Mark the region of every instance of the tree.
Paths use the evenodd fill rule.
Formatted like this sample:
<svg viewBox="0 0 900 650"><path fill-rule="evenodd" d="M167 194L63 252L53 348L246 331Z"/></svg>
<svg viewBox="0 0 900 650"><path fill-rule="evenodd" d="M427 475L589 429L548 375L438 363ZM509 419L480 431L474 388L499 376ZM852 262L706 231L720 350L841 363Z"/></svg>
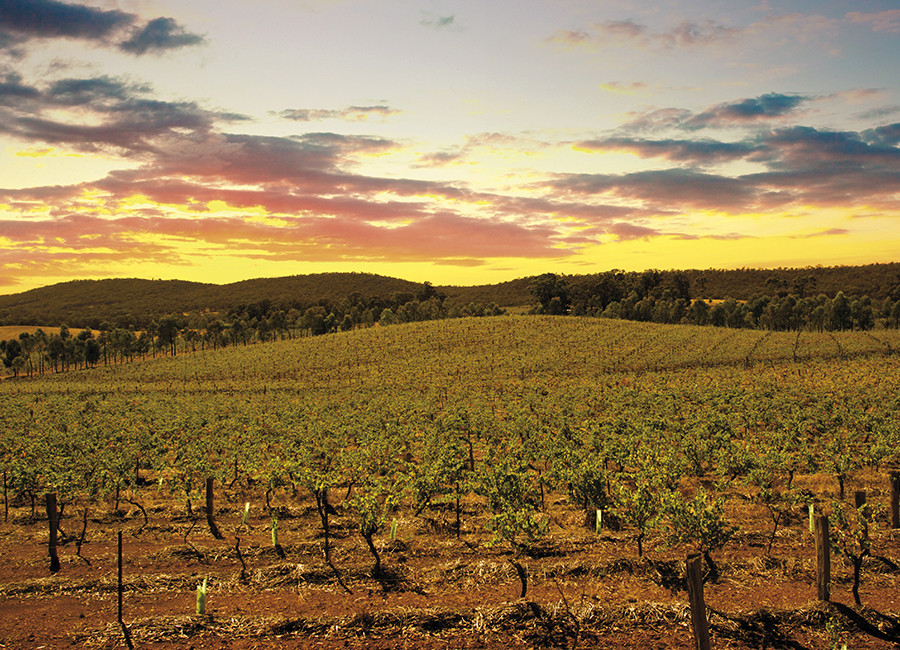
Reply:
<svg viewBox="0 0 900 650"><path fill-rule="evenodd" d="M171 352L172 357L176 355L176 343L179 332L179 324L176 318L172 316L166 316L159 321L158 328L158 344L166 353Z"/></svg>
<svg viewBox="0 0 900 650"><path fill-rule="evenodd" d="M694 324L699 325L705 325L708 323L710 307L704 300L697 298L692 304L689 310L688 315L689 320Z"/></svg>
<svg viewBox="0 0 900 650"><path fill-rule="evenodd" d="M853 324L851 311L849 302L843 292L838 292L826 309L827 313L827 317L828 329L841 331L852 329Z"/></svg>
<svg viewBox="0 0 900 650"><path fill-rule="evenodd" d="M85 362L92 367L96 365L100 360L102 351L99 344L95 339L91 338L85 342L85 347L84 352L85 358Z"/></svg>
<svg viewBox="0 0 900 650"><path fill-rule="evenodd" d="M218 346L222 339L222 335L225 329L225 326L221 320L216 319L209 322L206 327L206 337L212 342L214 351Z"/></svg>
<svg viewBox="0 0 900 650"><path fill-rule="evenodd" d="M22 349L21 343L15 339L6 340L5 353L3 358L3 362L6 367L11 368L13 367L13 363L16 359L21 357ZM14 368L14 374L18 375L18 368Z"/></svg>
<svg viewBox="0 0 900 650"><path fill-rule="evenodd" d="M321 306L307 308L301 320L301 327L307 331L309 335L314 336L320 335L326 333L325 320L327 314L325 309Z"/></svg>
<svg viewBox="0 0 900 650"><path fill-rule="evenodd" d="M569 292L567 283L563 279L552 273L546 273L534 279L529 287L532 294L540 304L543 313L551 313L551 303L555 297L557 300L552 309L562 314L567 313L570 305Z"/></svg>

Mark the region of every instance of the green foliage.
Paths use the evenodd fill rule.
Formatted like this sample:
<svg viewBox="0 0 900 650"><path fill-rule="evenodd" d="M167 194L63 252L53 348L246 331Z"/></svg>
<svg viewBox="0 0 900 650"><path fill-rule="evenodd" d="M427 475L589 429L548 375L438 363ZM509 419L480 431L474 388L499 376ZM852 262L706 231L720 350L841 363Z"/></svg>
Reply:
<svg viewBox="0 0 900 650"><path fill-rule="evenodd" d="M357 523L360 534L365 538L370 538L383 530L385 524L403 498L403 480L398 480L394 477L375 477L367 477L359 486L354 488L353 497L346 503L357 515Z"/></svg>
<svg viewBox="0 0 900 650"><path fill-rule="evenodd" d="M886 330L834 334L730 331L589 319L506 316L494 318L409 323L221 349L69 373L52 373L23 381L0 381L0 466L6 471L11 497L29 500L55 488L64 504L109 505L117 489L125 495L135 486L137 469L163 476L162 488L195 499L210 475L222 485L263 485L276 499L293 487L307 489L319 499L330 489L332 506L350 489L346 510L362 532L377 534L393 519L470 494L476 477L495 541L519 552L547 529L539 506L541 485L565 491L578 508L605 510L642 535L651 537L670 514L659 502L689 474L741 479L776 513L792 506L791 472L821 471L831 456L862 454L863 463L887 462L896 451L897 426L888 415L900 410L900 358L885 351L900 348L900 331ZM847 465L844 472L851 483L859 465ZM470 512L478 500L463 499Z"/></svg>
<svg viewBox="0 0 900 650"><path fill-rule="evenodd" d="M710 570L716 573L715 566L711 564L710 553L720 549L731 540L738 528L728 524L724 512L727 498L724 493L713 495L701 488L692 498L687 498L677 491L667 493L664 502L664 509L669 525L669 542L673 544L687 544L698 552L703 554L710 566Z"/></svg>
<svg viewBox="0 0 900 650"><path fill-rule="evenodd" d="M636 539L638 556L643 557L644 550L643 545L645 538L656 528L661 516L665 492L665 488L656 477L648 471L639 473L624 480L620 478L616 484L613 495L614 501L614 512L623 523L636 529L637 533Z"/></svg>
<svg viewBox="0 0 900 650"><path fill-rule="evenodd" d="M486 498L488 507L492 514L487 527L493 534L491 544L507 543L518 554L546 533L549 522L547 517L538 511L539 499L533 476L518 449L493 449L487 462L482 464L478 474L476 492Z"/></svg>
<svg viewBox="0 0 900 650"><path fill-rule="evenodd" d="M458 497L467 490L467 467L468 453L466 441L459 431L442 427L430 427L424 432L420 460L408 464L410 487L417 515L430 505L440 505Z"/></svg>
<svg viewBox="0 0 900 650"><path fill-rule="evenodd" d="M864 559L872 554L872 543L870 535L871 529L875 524L875 511L871 506L864 504L857 508L852 508L839 501L834 501L831 506L832 510L829 520L829 529L831 545L834 552L844 558L853 567L853 579L851 591L857 605L861 605L859 590L862 564Z"/></svg>
<svg viewBox="0 0 900 650"><path fill-rule="evenodd" d="M592 447L577 447L573 444L561 444L555 448L551 465L551 475L554 482L563 486L572 502L576 504L590 516L598 509L606 510L611 504L610 496L607 492L608 474L606 469L607 459L603 452Z"/></svg>

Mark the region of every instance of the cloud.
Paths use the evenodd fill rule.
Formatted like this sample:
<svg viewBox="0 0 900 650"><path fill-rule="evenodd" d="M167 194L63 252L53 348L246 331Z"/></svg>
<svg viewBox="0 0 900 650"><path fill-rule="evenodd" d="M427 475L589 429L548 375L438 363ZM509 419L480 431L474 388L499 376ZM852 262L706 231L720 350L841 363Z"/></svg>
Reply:
<svg viewBox="0 0 900 650"><path fill-rule="evenodd" d="M420 22L420 25L429 28L437 30L459 30L460 26L456 21L456 16L454 15L441 16L430 14L424 17Z"/></svg>
<svg viewBox="0 0 900 650"><path fill-rule="evenodd" d="M893 123L895 124L886 125L867 130L862 133L862 138L874 145L882 147L894 147L900 144L900 123Z"/></svg>
<svg viewBox="0 0 900 650"><path fill-rule="evenodd" d="M605 90L613 93L629 95L644 91L648 89L648 84L641 82L632 82L628 83L618 82L608 82L610 83L601 84L600 87Z"/></svg>
<svg viewBox="0 0 900 650"><path fill-rule="evenodd" d="M125 156L143 156L153 152L161 152L173 141L189 139L195 142L213 129L214 124L221 122L235 122L247 119L240 115L209 111L192 102L168 102L149 98L150 88L107 77L57 80L44 88L26 85L13 74L0 87L0 131L24 140L43 142L84 151L97 151L112 147ZM70 121L61 116L59 109L79 108Z"/></svg>
<svg viewBox="0 0 900 650"><path fill-rule="evenodd" d="M579 174L561 175L546 182L545 187L572 196L605 196L621 200L639 201L646 208L663 211L676 205L679 210L712 209L749 209L754 207L757 200L753 187L739 179L684 169L668 169L637 172L619 175L603 174Z"/></svg>
<svg viewBox="0 0 900 650"><path fill-rule="evenodd" d="M770 47L785 47L797 43L817 42L824 43L838 32L839 21L822 16L794 13L767 16L761 20L742 26L731 26L712 20L683 21L667 29L655 30L631 19L609 20L578 29L559 30L547 38L546 42L570 48L583 48L593 50L612 47L635 46L651 52L663 54L675 51L699 50L715 47L732 47L743 40L751 37ZM892 24L881 15L878 24Z"/></svg>
<svg viewBox="0 0 900 650"><path fill-rule="evenodd" d="M727 26L712 20L707 20L696 22L684 21L666 31L653 31L647 26L629 19L604 21L583 30L559 30L546 40L551 43L572 47L586 47L594 49L619 44L632 44L652 50L661 51L707 47L723 43L730 43L743 33L742 29Z"/></svg>
<svg viewBox="0 0 900 650"><path fill-rule="evenodd" d="M678 128L691 118L695 114L687 109L673 108L661 108L640 112L630 112L630 119L621 126L620 130L624 132L647 131L654 131L672 128Z"/></svg>
<svg viewBox="0 0 900 650"><path fill-rule="evenodd" d="M508 257L560 258L572 255L573 249L557 247L565 239L552 227L529 225L494 219L465 217L447 212L440 212L386 228L356 219L291 216L268 222L237 217L209 216L154 216L101 217L71 213L54 219L0 220L0 234L15 243L15 247L0 251L0 268L11 275L26 275L31 272L50 271L51 262L57 264L56 274L110 261L136 263L165 261L167 257L185 263L189 256L230 255L269 261L424 261L466 265L482 263L485 258Z"/></svg>
<svg viewBox="0 0 900 650"><path fill-rule="evenodd" d="M744 99L736 102L720 104L696 115L680 124L682 128L698 128L727 126L765 121L782 118L788 115L795 113L795 109L805 102L809 101L811 97L800 95L789 95L778 93L769 93L753 98Z"/></svg>
<svg viewBox="0 0 900 650"><path fill-rule="evenodd" d="M0 106L11 106L22 105L24 101L37 99L41 93L35 88L23 84L21 76L12 72L6 76L4 80L0 83Z"/></svg>
<svg viewBox="0 0 900 650"><path fill-rule="evenodd" d="M622 137L607 138L580 142L574 145L576 149L595 152L614 151L630 152L644 158L658 158L704 166L716 165L725 162L747 158L757 149L753 144L745 142L722 142L710 139L690 140L650 140Z"/></svg>
<svg viewBox="0 0 900 650"><path fill-rule="evenodd" d="M618 175L603 174L561 175L547 182L551 190L572 197L601 197L610 202L636 202L638 207L663 214L667 209L682 211L702 209L732 211L783 210L795 205L805 211L809 206L832 207L872 206L891 211L896 210L896 187L900 187L900 124L890 124L860 132L842 131L795 126L757 132L737 142L722 142L711 139L670 139L648 140L636 137L618 136L580 142L575 147L588 152L626 151L645 158L661 159L692 166L684 169L673 168ZM767 170L735 177L696 169L741 160L763 165Z"/></svg>
<svg viewBox="0 0 900 650"><path fill-rule="evenodd" d="M204 38L186 31L172 18L156 18L142 24L139 16L117 10L104 10L84 5L64 3L56 0L0 0L0 49L14 49L33 39L65 38L95 42L106 45L116 44L119 49L137 55L168 49L200 44ZM124 33L131 31L131 35L123 41Z"/></svg>
<svg viewBox="0 0 900 650"><path fill-rule="evenodd" d="M659 108L639 113L633 113L631 119L619 129L624 132L643 131L655 131L668 129L695 130L706 128L724 128L754 126L769 122L782 121L790 117L797 117L801 106L818 98L806 95L775 93L767 93L756 97L740 99L715 105L698 112L677 108Z"/></svg>
<svg viewBox="0 0 900 650"><path fill-rule="evenodd" d="M204 43L204 37L189 33L179 26L174 19L166 17L160 17L150 21L141 28L136 29L131 38L118 44L120 49L133 54L140 55L153 51L160 51Z"/></svg>
<svg viewBox="0 0 900 650"><path fill-rule="evenodd" d="M810 127L797 126L780 129L762 136L760 140L771 152L766 162L774 169L782 169L847 173L865 167L874 172L877 168L886 166L900 172L900 150L890 143L891 138L896 137L896 124L867 132L873 138L872 142L866 142L864 135L856 132L821 130Z"/></svg>
<svg viewBox="0 0 900 650"><path fill-rule="evenodd" d="M337 119L355 122L365 121L374 116L384 119L402 112L385 105L373 105L371 106L353 106L342 109L290 109L279 112L279 116L285 119L304 122L332 119Z"/></svg>
<svg viewBox="0 0 900 650"><path fill-rule="evenodd" d="M845 19L853 23L865 23L869 24L874 32L894 34L900 34L900 9L894 9L878 12L869 13L859 12L850 12L845 15Z"/></svg>
<svg viewBox="0 0 900 650"><path fill-rule="evenodd" d="M134 22L136 16L116 10L107 11L82 5L64 3L53 0L0 0L0 28L28 38L57 38L62 37L89 40L103 40L121 28L129 26Z"/></svg>
<svg viewBox="0 0 900 650"><path fill-rule="evenodd" d="M536 138L493 132L485 132L464 137L464 143L435 152L429 152L418 157L416 167L440 167L464 161L474 154L480 152L504 154L511 151L531 154L551 146L548 142Z"/></svg>
<svg viewBox="0 0 900 650"><path fill-rule="evenodd" d="M619 240L648 239L654 236L658 236L662 234L659 230L625 222L620 222L614 224L608 228L608 232L617 236Z"/></svg>

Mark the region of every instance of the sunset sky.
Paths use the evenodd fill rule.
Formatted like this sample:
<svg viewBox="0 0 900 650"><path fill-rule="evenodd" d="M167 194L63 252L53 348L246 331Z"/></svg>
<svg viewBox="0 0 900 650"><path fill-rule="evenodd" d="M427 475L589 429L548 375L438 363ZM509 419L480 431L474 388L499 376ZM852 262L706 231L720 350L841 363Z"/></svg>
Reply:
<svg viewBox="0 0 900 650"><path fill-rule="evenodd" d="M0 293L12 293L76 278L137 277L217 282L333 271L361 271L444 285L487 284L545 272L576 274L618 269L724 268L857 264L900 260L900 12L896 1L660 0L654 3L598 0L0 0Z"/></svg>

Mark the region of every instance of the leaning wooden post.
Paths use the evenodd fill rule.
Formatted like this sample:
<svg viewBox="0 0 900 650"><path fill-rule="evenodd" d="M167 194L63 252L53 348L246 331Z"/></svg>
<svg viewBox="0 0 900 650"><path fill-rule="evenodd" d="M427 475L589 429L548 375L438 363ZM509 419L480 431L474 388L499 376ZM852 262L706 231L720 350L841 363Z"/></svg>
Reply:
<svg viewBox="0 0 900 650"><path fill-rule="evenodd" d="M45 496L49 528L49 538L48 547L50 559L50 573L57 573L60 569L60 564L57 552L58 520L57 499L57 493L47 493Z"/></svg>
<svg viewBox="0 0 900 650"><path fill-rule="evenodd" d="M896 529L900 528L900 471L892 471L890 475L891 489L890 506L891 528Z"/></svg>
<svg viewBox="0 0 900 650"><path fill-rule="evenodd" d="M830 602L830 550L829 527L828 517L824 515L817 515L815 519L816 557L817 595L818 599L825 602Z"/></svg>
<svg viewBox="0 0 900 650"><path fill-rule="evenodd" d="M701 567L702 555L694 553L687 556L686 565L687 587L690 602L691 618L696 650L710 650L711 646L703 590Z"/></svg>
<svg viewBox="0 0 900 650"><path fill-rule="evenodd" d="M223 536L218 529L214 520L214 492L213 488L214 482L214 478L210 477L206 479L206 515L209 528L212 535L217 539L223 539Z"/></svg>

